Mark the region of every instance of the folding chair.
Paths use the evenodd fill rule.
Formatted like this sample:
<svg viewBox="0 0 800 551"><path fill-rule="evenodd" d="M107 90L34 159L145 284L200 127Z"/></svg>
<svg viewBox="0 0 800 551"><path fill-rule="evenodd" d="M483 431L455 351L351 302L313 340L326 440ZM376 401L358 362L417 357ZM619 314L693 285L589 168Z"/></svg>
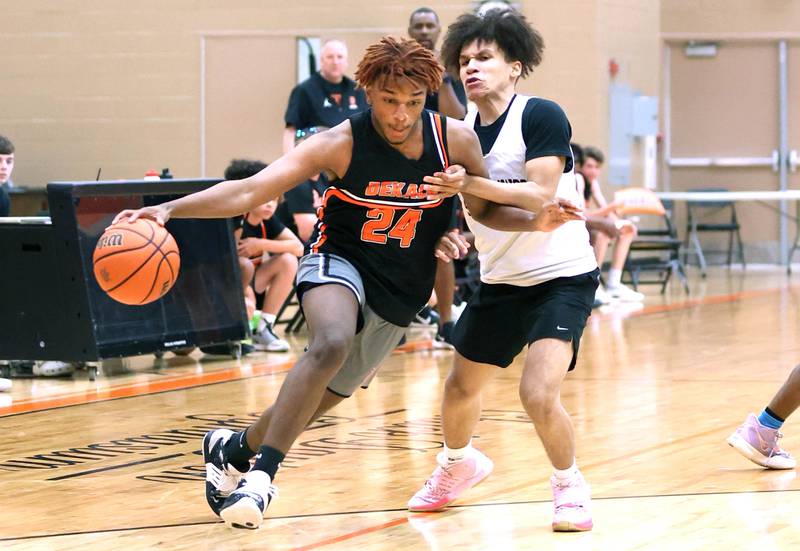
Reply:
<svg viewBox="0 0 800 551"><path fill-rule="evenodd" d="M275 326L282 324L286 324L285 333L299 333L305 322L305 318L297 296L296 286L293 286L293 289L279 310L276 316ZM294 310L290 309L295 306Z"/></svg>
<svg viewBox="0 0 800 551"><path fill-rule="evenodd" d="M699 233L704 232L728 232L727 265L732 266L734 238L736 241L738 256L743 268L746 267L740 230L740 225L738 221L734 202L723 200L717 201L687 202L687 230L685 244L686 255L692 253L696 255L701 271L701 275L705 278L707 265L706 256L709 252L704 253L700 244ZM729 190L721 188L696 188L688 190L695 192L724 192Z"/></svg>
<svg viewBox="0 0 800 551"><path fill-rule="evenodd" d="M624 281L631 284L636 291L641 284L659 284L663 295L673 273L677 275L686 293L690 293L685 269L680 257L681 240L678 238L676 229L671 219L673 205L671 201L661 201L654 193L644 188L626 188L615 193L615 202L621 203L620 213L624 216L636 215L639 219L637 225L638 234L632 243L623 270L630 276ZM647 272L655 273L654 277L643 277Z"/></svg>

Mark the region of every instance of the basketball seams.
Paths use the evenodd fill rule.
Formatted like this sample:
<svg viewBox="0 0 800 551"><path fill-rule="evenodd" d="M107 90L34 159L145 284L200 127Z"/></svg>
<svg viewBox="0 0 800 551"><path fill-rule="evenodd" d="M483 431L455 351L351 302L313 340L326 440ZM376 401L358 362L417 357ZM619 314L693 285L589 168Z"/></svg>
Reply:
<svg viewBox="0 0 800 551"><path fill-rule="evenodd" d="M155 246L155 248L151 254L131 273L124 279L112 288L105 290L108 293L110 293L117 289L128 281L139 272L142 268L148 264L153 257L160 251L160 246L171 236L165 229L165 235L163 240L157 245L151 241Z"/></svg>
<svg viewBox="0 0 800 551"><path fill-rule="evenodd" d="M166 259L163 254L161 259L159 259L158 264L155 269L155 275L153 279L152 283L145 296L138 304L145 304L151 301L148 300L156 288L161 270L161 268L164 263ZM169 262L167 261L167 265L169 266Z"/></svg>
<svg viewBox="0 0 800 551"><path fill-rule="evenodd" d="M95 276L101 287L111 298L128 305L146 304L159 299L173 286L177 279L180 266L180 254L173 236L162 226L156 226L151 220L141 219L142 223L149 228L149 232L139 224L133 223L132 227L120 225L111 228L109 239L116 234L116 238L108 240L116 248L122 246L123 240L119 234L125 232L136 235L146 242L120 250L113 250L93 259ZM104 288L99 273L112 265L118 266L112 279L112 287ZM119 276L120 267L127 273L120 281ZM129 258L117 256L123 253L130 254ZM159 231L161 239L156 242ZM175 255L174 260L169 256Z"/></svg>
<svg viewBox="0 0 800 551"><path fill-rule="evenodd" d="M164 253L164 257L167 261L170 270L171 276L173 283L176 279L175 269L172 265L172 262L167 258L171 255L178 256L178 263L180 259L178 252L175 250L171 250L165 254Z"/></svg>
<svg viewBox="0 0 800 551"><path fill-rule="evenodd" d="M121 227L117 230L124 231L128 231L148 240L142 245L122 250L111 251L103 255L96 258L93 258L93 262L97 262L111 256L124 253L128 251L137 250L142 249L153 243L153 239L155 235L155 231L153 229L153 234L149 237L139 232L132 228L123 228Z"/></svg>

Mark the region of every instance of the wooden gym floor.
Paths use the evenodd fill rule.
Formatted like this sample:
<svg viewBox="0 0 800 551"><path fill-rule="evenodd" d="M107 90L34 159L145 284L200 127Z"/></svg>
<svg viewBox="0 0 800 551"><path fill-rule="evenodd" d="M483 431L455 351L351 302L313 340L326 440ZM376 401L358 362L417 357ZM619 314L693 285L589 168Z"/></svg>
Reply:
<svg viewBox="0 0 800 551"><path fill-rule="evenodd" d="M241 360L203 361L197 352L185 359L171 356L155 366L152 357L137 358L90 383L84 371L67 380L40 379L16 380L12 392L0 394L0 483L3 488L0 540L1 549L392 549L559 549L796 549L800 544L800 491L795 471L765 471L743 459L724 443L748 412L762 409L800 357L797 276L788 277L779 269L713 270L704 282L693 271L689 298L675 286L663 298L651 286L643 308L620 305L595 311L584 334L578 368L563 385L563 399L575 422L580 466L593 487L595 530L587 534L552 534L549 464L516 396L520 362L500 373L486 393L475 444L495 459L495 473L446 513L408 514L404 505L433 469L441 441L438 414L442 384L451 363L451 352L430 349L430 335L416 333L407 349L390 357L370 389L345 402L302 435L276 478L281 494L259 531L228 530L207 508L203 495L203 465L197 449L203 432L217 426L245 427L275 396L296 355L258 354ZM790 418L783 446L800 454L800 424ZM303 336L292 340L296 354L303 348Z"/></svg>

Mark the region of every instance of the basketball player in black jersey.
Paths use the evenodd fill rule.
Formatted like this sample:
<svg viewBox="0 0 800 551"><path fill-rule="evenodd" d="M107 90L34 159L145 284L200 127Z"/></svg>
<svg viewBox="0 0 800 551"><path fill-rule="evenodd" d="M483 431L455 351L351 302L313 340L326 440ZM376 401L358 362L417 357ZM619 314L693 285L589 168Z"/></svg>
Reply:
<svg viewBox="0 0 800 551"><path fill-rule="evenodd" d="M422 109L428 92L440 87L443 69L431 52L414 41L385 38L369 47L355 75L360 86L365 88L371 109L305 141L257 175L244 180L223 182L209 189L161 205L119 213L114 222L145 216L164 223L171 217L227 217L244 212L325 170L336 175L325 192L319 221L306 256L302 259L296 282L309 328L309 348L288 374L273 406L264 412L259 420L241 434L222 429L209 432L202 443L207 472L206 494L209 505L232 527L257 528L275 491L272 483L279 465L298 436L313 418L351 394L392 349L413 317L430 296L435 272L435 258L456 257L467 250L458 237L443 237L450 218L452 196L429 194L426 182L459 182L468 173L487 176L477 137L469 127ZM530 230L547 230L581 216L568 206L555 202L539 216L523 211ZM501 225L509 207L486 209L486 223ZM346 362L346 377L337 377ZM249 461L255 454L255 463L251 470Z"/></svg>

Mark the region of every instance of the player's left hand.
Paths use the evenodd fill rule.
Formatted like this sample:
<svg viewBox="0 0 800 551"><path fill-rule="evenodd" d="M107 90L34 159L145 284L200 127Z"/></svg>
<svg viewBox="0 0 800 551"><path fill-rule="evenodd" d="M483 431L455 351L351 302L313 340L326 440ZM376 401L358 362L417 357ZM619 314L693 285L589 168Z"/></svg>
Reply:
<svg viewBox="0 0 800 551"><path fill-rule="evenodd" d="M457 194L464 188L466 175L466 171L462 165L451 165L443 172L437 172L432 175L427 175L422 180L427 183L427 195L429 199L434 198L446 198Z"/></svg>
<svg viewBox="0 0 800 551"><path fill-rule="evenodd" d="M554 230L569 221L586 219L581 208L567 200L562 198L556 198L543 204L534 221L533 227L533 231L542 231L549 232Z"/></svg>
<svg viewBox="0 0 800 551"><path fill-rule="evenodd" d="M436 258L448 263L453 259L459 259L466 255L470 246L469 242L460 233L457 229L452 229L443 235L437 244L435 251Z"/></svg>

